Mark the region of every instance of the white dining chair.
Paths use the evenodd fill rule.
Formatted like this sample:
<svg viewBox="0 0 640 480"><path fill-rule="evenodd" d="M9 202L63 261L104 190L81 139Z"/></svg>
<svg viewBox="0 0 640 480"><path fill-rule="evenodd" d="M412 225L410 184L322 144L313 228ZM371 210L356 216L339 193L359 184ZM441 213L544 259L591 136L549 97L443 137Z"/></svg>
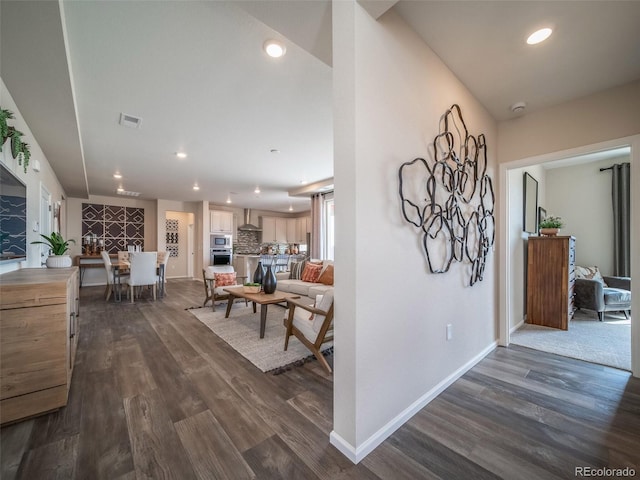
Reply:
<svg viewBox="0 0 640 480"><path fill-rule="evenodd" d="M129 285L128 293L131 297L131 303L134 303L135 291L135 287L152 286L154 301L157 297L157 252L136 252L130 254L130 266L129 277L123 282Z"/></svg>
<svg viewBox="0 0 640 480"><path fill-rule="evenodd" d="M157 260L158 266L162 265L162 272L158 271L157 281L163 297L166 292L167 276L167 268L168 262L170 255L170 251L161 251L157 253L158 257Z"/></svg>

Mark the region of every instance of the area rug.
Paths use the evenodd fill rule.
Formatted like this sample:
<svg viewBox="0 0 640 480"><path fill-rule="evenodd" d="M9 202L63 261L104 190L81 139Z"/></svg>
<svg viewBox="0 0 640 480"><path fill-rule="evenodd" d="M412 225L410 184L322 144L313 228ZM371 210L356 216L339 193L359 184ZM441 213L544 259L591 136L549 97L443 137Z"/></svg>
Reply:
<svg viewBox="0 0 640 480"><path fill-rule="evenodd" d="M599 322L595 313L584 311L576 311L567 331L535 325L525 324L511 335L511 343L547 352L626 370L631 370L631 346L630 320L625 319L623 314L613 313L606 313L604 322Z"/></svg>
<svg viewBox="0 0 640 480"><path fill-rule="evenodd" d="M251 305L245 306L244 302L237 301L233 306L229 318L225 318L226 304L217 305L215 313L210 307L191 309L187 310L239 353L263 372L280 373L291 366L303 363L315 358L311 353L297 338L292 336L289 341L288 351L284 351L285 328L283 324L285 309L278 305L269 305L264 338L259 339L260 315L260 305L257 306L257 313L254 314ZM326 353L332 350L332 342L327 342L322 352Z"/></svg>

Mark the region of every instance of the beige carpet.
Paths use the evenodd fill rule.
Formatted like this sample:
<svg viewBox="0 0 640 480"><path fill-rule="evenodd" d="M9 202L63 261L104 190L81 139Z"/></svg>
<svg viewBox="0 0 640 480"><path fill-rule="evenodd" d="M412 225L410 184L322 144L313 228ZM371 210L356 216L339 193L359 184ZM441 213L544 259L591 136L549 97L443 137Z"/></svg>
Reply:
<svg viewBox="0 0 640 480"><path fill-rule="evenodd" d="M210 306L189 310L193 315L244 357L250 361L263 372L267 372L283 367L313 356L311 352L295 337L291 337L287 351L283 351L284 345L285 328L283 324L285 309L277 305L269 305L264 339L259 339L260 315L260 305L257 306L257 313L253 313L250 303L248 307L239 300L233 306L229 318L224 318L226 307L225 303L216 306L216 312L213 312ZM332 342L328 342L324 350L332 348Z"/></svg>
<svg viewBox="0 0 640 480"><path fill-rule="evenodd" d="M511 335L511 343L547 352L631 371L631 349L630 320L626 320L623 314L613 313L607 313L603 322L598 321L597 314L586 311L576 311L567 331L534 325L525 324Z"/></svg>

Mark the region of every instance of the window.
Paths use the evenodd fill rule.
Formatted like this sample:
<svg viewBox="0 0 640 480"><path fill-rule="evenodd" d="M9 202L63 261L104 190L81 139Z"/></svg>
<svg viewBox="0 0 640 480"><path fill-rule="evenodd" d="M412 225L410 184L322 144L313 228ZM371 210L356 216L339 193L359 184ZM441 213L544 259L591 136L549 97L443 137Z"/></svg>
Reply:
<svg viewBox="0 0 640 480"><path fill-rule="evenodd" d="M324 197L323 202L323 232L322 245L323 249L322 254L322 259L334 260L334 240L335 236L334 207L334 203L333 192Z"/></svg>

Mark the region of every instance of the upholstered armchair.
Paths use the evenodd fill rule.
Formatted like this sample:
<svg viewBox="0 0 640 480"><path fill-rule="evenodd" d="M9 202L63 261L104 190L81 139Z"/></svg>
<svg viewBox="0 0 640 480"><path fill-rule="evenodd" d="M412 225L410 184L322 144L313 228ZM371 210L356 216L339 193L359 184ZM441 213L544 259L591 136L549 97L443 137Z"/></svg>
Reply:
<svg viewBox="0 0 640 480"><path fill-rule="evenodd" d="M311 351L328 373L332 373L332 369L321 351L322 344L333 340L333 321L334 299L333 292L329 291L317 296L317 305L308 305L301 300L287 299L288 309L288 315L285 319L285 328L286 326L284 350L287 351L290 336L294 336Z"/></svg>
<svg viewBox="0 0 640 480"><path fill-rule="evenodd" d="M203 269L203 277L205 293L205 299L203 303L203 308L210 299L212 303L212 310L215 311L215 301L228 300L229 296L224 290L225 287L240 285L246 280L247 276L237 276L233 266L226 265L220 266L208 266ZM244 304L247 304L246 299Z"/></svg>
<svg viewBox="0 0 640 480"><path fill-rule="evenodd" d="M576 278L575 283L575 289L574 304L579 309L586 309L596 311L598 315L599 320L603 321L605 312L612 311L622 311L627 319L631 308L631 281L630 277L625 277L603 276L604 283L598 279Z"/></svg>

